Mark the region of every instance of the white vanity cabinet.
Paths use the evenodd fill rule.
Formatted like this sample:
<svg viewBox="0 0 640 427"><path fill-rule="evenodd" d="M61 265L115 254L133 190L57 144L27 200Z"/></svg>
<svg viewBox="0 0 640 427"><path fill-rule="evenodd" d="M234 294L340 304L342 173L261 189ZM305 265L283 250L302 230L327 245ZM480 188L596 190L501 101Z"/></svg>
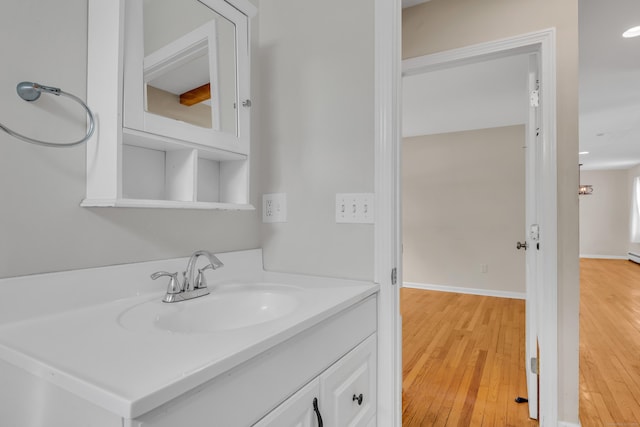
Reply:
<svg viewBox="0 0 640 427"><path fill-rule="evenodd" d="M335 427L366 427L375 424L376 386L376 338L375 333L329 368L318 377L308 384L260 421L253 427L296 427L300 426L319 427L318 412L324 425Z"/></svg>
<svg viewBox="0 0 640 427"><path fill-rule="evenodd" d="M315 398L325 426L376 426L377 294L379 287L367 282L266 272L262 268L261 250L217 254L226 267L221 269L208 297L172 304L162 303L163 291L157 291L148 271L179 271L189 260L181 258L4 279L0 279L0 289L8 297L0 311L0 377L7 386L0 388L0 426L44 427L227 427L317 425L313 403ZM263 316L258 312L266 308L280 317ZM19 291L26 286L33 292L25 296ZM256 323L237 323L249 318ZM233 315L221 307L232 307ZM40 300L32 295L46 295ZM53 288L56 295L46 293Z"/></svg>
<svg viewBox="0 0 640 427"><path fill-rule="evenodd" d="M375 295L364 300L276 346L181 396L133 420L125 420L124 427L237 427L260 426L298 426L298 420L305 420L315 427L312 395L316 397L326 427L367 426L375 416L376 400L376 335L377 301ZM363 395L362 404L352 400L361 394Z"/></svg>

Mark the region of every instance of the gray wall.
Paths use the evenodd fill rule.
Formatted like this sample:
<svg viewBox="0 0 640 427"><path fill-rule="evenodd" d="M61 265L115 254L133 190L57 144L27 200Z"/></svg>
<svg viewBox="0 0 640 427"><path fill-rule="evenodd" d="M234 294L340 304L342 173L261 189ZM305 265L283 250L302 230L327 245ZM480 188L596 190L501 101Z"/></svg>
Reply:
<svg viewBox="0 0 640 427"><path fill-rule="evenodd" d="M405 138L403 142L403 273L404 281L421 284L481 289L488 291L525 292L525 253L515 249L515 242L525 238L524 161L525 127L521 125L489 129ZM487 267L486 272L481 271L483 263Z"/></svg>
<svg viewBox="0 0 640 427"><path fill-rule="evenodd" d="M217 252L260 247L258 212L189 211L112 208L89 209L78 207L85 194L85 148L55 149L32 146L14 139L0 131L0 202L0 277L5 277L105 265L185 256L195 249L206 248ZM61 141L82 137L86 121L79 107L70 101L43 96L37 103L28 104L17 97L14 86L22 80L35 81L60 87L83 98L86 94L87 0L42 1L4 0L0 17L0 54L2 58L2 72L0 76L0 123L33 137ZM256 203L259 195L253 190L251 200ZM29 16L29 26L21 18ZM258 169L252 161L252 172ZM259 177L253 173L254 184Z"/></svg>
<svg viewBox="0 0 640 427"><path fill-rule="evenodd" d="M629 249L630 233L630 193L632 186L628 170L596 170L592 171L581 171L581 183L593 185L594 190L592 195L580 196L580 256L625 257Z"/></svg>
<svg viewBox="0 0 640 427"><path fill-rule="evenodd" d="M264 247L266 268L273 270L364 279L373 278L373 225L335 224L334 204L336 192L373 192L374 117L373 112L373 3L366 1L299 2L292 0L262 0L253 27L254 55L252 63L253 112L252 123L252 202L258 209L252 212L192 211L78 207L85 194L85 148L49 149L29 145L0 134L0 169L3 177L0 187L0 277L4 277L183 256L200 247L217 252ZM61 141L82 136L86 119L74 104L48 96L29 106L15 95L15 84L24 79L58 86L83 98L86 94L87 1L69 0L58 2L7 0L0 15L0 51L5 65L0 76L0 122L31 136ZM261 193L287 192L289 223L260 225ZM35 25L24 25L18 16L30 16Z"/></svg>
<svg viewBox="0 0 640 427"><path fill-rule="evenodd" d="M374 138L374 65L373 2L366 0L341 1L261 0L259 14L260 38L258 79L261 131L258 136L261 153L261 193L282 192L287 193L288 223L264 224L261 228L265 265L269 270L373 280L373 225L335 224L335 193L373 192Z"/></svg>

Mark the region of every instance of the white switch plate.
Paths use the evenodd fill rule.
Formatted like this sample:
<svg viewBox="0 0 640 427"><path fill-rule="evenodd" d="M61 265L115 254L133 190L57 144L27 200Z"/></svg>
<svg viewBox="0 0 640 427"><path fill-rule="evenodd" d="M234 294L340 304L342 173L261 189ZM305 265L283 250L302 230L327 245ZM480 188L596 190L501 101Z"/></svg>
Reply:
<svg viewBox="0 0 640 427"><path fill-rule="evenodd" d="M337 193L336 198L335 211L337 223L365 223L374 224L374 193Z"/></svg>
<svg viewBox="0 0 640 427"><path fill-rule="evenodd" d="M262 219L264 223L268 223L287 222L287 204L286 193L272 193L270 194L263 194L262 203Z"/></svg>

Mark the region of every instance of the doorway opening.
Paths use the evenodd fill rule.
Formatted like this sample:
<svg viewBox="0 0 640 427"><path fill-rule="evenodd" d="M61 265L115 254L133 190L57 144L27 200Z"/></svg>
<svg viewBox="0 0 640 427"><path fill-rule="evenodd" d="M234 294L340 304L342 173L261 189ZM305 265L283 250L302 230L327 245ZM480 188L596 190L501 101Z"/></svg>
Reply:
<svg viewBox="0 0 640 427"><path fill-rule="evenodd" d="M538 141L540 147L535 150L536 168L536 185L534 189L537 215L536 238L541 245L536 248L539 260L532 270L536 272L535 296L530 296L531 289L527 289L527 304L534 304L534 308L528 311L535 314L535 319L528 319L527 328L535 328L532 336L537 337L540 345L540 410L539 417L541 424L552 423L558 420L557 393L557 231L555 111L556 90L555 85L555 31L551 29L525 35L403 61L403 75L408 76L456 66L519 54L537 54L540 86L538 95L540 100ZM399 288L396 293L381 292L380 306L382 318L399 318ZM399 155L380 155L377 159L377 175L395 177L399 181ZM377 249L377 259L382 264L399 259L401 245L390 245L388 240L380 239ZM401 334L399 329L381 331L382 338L396 343L392 351L397 354L401 346ZM399 188L390 185L382 188L377 195L382 200L399 200ZM396 220L395 225L379 224L385 230L394 229L400 234L400 202L387 217ZM402 377L401 358L396 358L394 377L399 385ZM388 146L380 144L377 152L388 154ZM403 271L400 267L398 277L401 284ZM544 298L545 305L535 303ZM394 150L399 154L400 150L398 145ZM401 412L398 404L395 411ZM527 274L532 269L527 266ZM399 395L401 387L396 389Z"/></svg>
<svg viewBox="0 0 640 427"><path fill-rule="evenodd" d="M403 208L403 279L406 289L401 292L404 342L403 421L406 426L428 423L455 425L462 420L472 424L492 417L508 415L507 423L525 425L529 416L526 403L516 404L515 397L527 396L524 354L525 349L526 247L526 151L535 146L535 141L527 141L530 115L528 79L530 64L536 62L535 54L518 54L405 77L403 81L403 160L402 164ZM537 406L534 384L532 404Z"/></svg>

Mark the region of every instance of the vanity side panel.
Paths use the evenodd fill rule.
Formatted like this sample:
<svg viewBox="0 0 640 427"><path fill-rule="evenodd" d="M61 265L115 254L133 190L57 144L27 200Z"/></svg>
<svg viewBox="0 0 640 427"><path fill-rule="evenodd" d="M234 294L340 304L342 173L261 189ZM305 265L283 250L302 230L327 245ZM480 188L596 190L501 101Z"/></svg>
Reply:
<svg viewBox="0 0 640 427"><path fill-rule="evenodd" d="M353 306L305 332L300 334L194 390L138 418L131 423L132 427L208 427L212 425L228 427L244 427L252 425L349 351L376 331L377 298L373 296Z"/></svg>
<svg viewBox="0 0 640 427"><path fill-rule="evenodd" d="M123 422L122 418L58 387L49 382L36 377L1 360L0 361L0 378L2 382L0 389L0 425L4 426L29 427L123 427Z"/></svg>

